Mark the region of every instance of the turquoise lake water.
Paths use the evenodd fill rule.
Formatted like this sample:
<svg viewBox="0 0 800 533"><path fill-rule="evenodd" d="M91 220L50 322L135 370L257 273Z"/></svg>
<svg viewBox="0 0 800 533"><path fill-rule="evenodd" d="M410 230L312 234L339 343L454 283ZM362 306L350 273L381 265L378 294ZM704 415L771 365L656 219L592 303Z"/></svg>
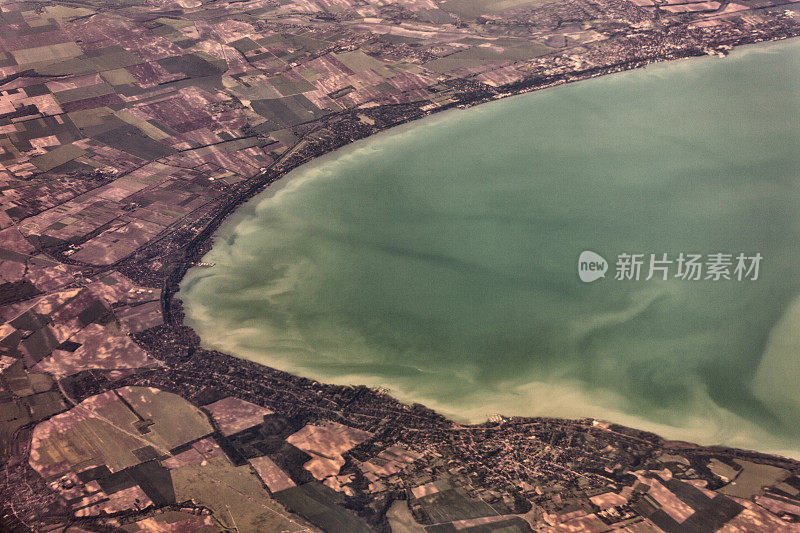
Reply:
<svg viewBox="0 0 800 533"><path fill-rule="evenodd" d="M190 324L200 333L205 346L328 382L385 386L401 400L421 402L461 421L483 421L490 414L595 417L655 431L667 437L800 455L800 99L800 40L737 49L729 57L686 60L576 83L437 116L375 136L303 166L240 209L217 233L213 249L203 258L216 266L191 269L180 288ZM733 280L676 279L677 264L670 265L669 280L646 279L651 252L675 260L679 253L762 255L758 279ZM578 277L578 257L583 250L596 251L610 263L605 278L585 284ZM646 253L640 280L615 280L615 262L620 253Z"/></svg>

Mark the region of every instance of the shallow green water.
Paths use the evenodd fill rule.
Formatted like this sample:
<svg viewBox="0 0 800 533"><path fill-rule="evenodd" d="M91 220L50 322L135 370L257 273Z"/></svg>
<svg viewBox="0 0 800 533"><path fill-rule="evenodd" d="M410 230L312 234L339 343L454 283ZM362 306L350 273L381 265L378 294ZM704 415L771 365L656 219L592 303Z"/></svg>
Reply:
<svg viewBox="0 0 800 533"><path fill-rule="evenodd" d="M217 266L191 270L180 290L191 322L206 345L304 375L337 382L388 386L400 399L423 402L461 420L483 420L491 413L599 417L655 430L669 437L798 453L800 436L800 304L792 304L800 291L800 41L739 49L726 59L708 58L661 65L548 90L443 115L376 136L294 171L280 191L254 199L223 227L206 259ZM757 281L614 280L614 262L618 253L762 253L763 259ZM578 279L577 258L584 249L598 252L611 263L606 278L587 285Z"/></svg>

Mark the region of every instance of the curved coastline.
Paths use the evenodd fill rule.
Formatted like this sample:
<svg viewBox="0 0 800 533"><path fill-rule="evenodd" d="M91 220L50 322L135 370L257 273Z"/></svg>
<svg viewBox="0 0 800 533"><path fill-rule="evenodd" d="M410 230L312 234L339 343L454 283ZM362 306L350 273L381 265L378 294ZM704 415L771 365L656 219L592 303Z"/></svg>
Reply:
<svg viewBox="0 0 800 533"><path fill-rule="evenodd" d="M359 140L338 149L334 152L329 152L287 172L282 173L270 180L270 184L280 178L276 183L269 186L266 191L255 197L241 203L224 217L224 224L219 225L213 236L209 233L203 241L198 243L197 251L199 256L203 250L207 250L212 237L218 238L225 233L225 229L234 226L241 217L247 216L248 210L255 209L256 205L283 189L290 187L304 176L305 172L319 165L325 165L328 158L333 157L337 158L360 149L362 145ZM424 121L415 120L399 126L390 128L369 136L370 141L376 135L394 135L401 134L410 129L424 127L426 121L446 117L442 112L426 116ZM626 418L612 414L613 421L636 427L643 427L636 419ZM800 456L795 450L777 450L768 450L769 453L781 453L796 457ZM662 432L669 429L650 426L648 429L658 432ZM746 53L747 49L742 50L738 47L733 53ZM470 422L480 421L480 417L471 418ZM185 324L192 327L191 321L183 320ZM415 399L401 397L401 400L410 401ZM776 45L773 41L764 45ZM453 113L458 111L451 110L446 113ZM685 436L672 436L677 439ZM343 380L352 383L354 380ZM685 440L696 440L687 437ZM707 60L713 61L716 59L708 58ZM382 383L372 383L376 386ZM436 404L430 407L437 408ZM580 416L576 413L576 418Z"/></svg>
<svg viewBox="0 0 800 533"><path fill-rule="evenodd" d="M690 62L723 60L732 54L741 56L762 47L790 46L795 42L800 42L800 37L789 37L771 41L749 42L736 45L730 52L723 57L702 53L647 62L638 62L601 72L532 86L522 86L511 91L460 105L450 104L409 120L404 120L377 130L363 137L356 138L276 173L271 172L282 160L278 160L262 174L256 187L245 197L230 205L223 216L210 225L211 232L197 239L196 246L201 252L195 251L187 256L195 263L205 253L224 226L229 226L236 217L254 201L270 198L289 185L294 180L302 177L299 173L325 163L332 158L344 155L359 148L364 142L374 139L378 136L401 134L409 129L423 127L430 121L443 119L449 114L465 111L485 110L488 104L502 104L519 97L547 89L555 89L568 85L602 77L606 78L632 71L650 69ZM193 264L187 263L180 273L180 277L173 283L173 289L179 285Z"/></svg>

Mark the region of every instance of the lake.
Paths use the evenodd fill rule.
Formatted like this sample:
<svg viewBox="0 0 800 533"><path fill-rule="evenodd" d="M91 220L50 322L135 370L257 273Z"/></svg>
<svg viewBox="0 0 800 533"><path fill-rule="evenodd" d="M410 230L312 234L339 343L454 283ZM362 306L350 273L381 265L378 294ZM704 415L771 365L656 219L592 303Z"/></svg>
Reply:
<svg viewBox="0 0 800 533"><path fill-rule="evenodd" d="M660 64L437 115L375 136L302 166L239 209L217 232L212 250L203 258L216 266L192 269L180 286L189 324L199 332L204 346L327 382L388 387L396 398L426 405L460 421L480 422L491 414L596 417L656 432L666 437L800 455L800 142L800 40L739 48L726 58L703 58ZM586 284L578 276L578 257L589 249L608 261L606 276ZM679 254L699 254L700 279L687 278ZM626 257L643 265L637 280L633 270L617 270ZM748 268L737 270L740 253Z"/></svg>

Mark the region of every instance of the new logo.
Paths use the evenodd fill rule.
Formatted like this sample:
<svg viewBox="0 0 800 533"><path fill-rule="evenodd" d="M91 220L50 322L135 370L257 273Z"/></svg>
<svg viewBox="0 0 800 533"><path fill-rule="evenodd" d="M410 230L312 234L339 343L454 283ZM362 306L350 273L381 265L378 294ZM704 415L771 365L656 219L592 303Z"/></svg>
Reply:
<svg viewBox="0 0 800 533"><path fill-rule="evenodd" d="M592 282L604 277L608 267L607 261L600 255L592 251L582 251L579 257L578 264L578 274L581 280L586 283Z"/></svg>

